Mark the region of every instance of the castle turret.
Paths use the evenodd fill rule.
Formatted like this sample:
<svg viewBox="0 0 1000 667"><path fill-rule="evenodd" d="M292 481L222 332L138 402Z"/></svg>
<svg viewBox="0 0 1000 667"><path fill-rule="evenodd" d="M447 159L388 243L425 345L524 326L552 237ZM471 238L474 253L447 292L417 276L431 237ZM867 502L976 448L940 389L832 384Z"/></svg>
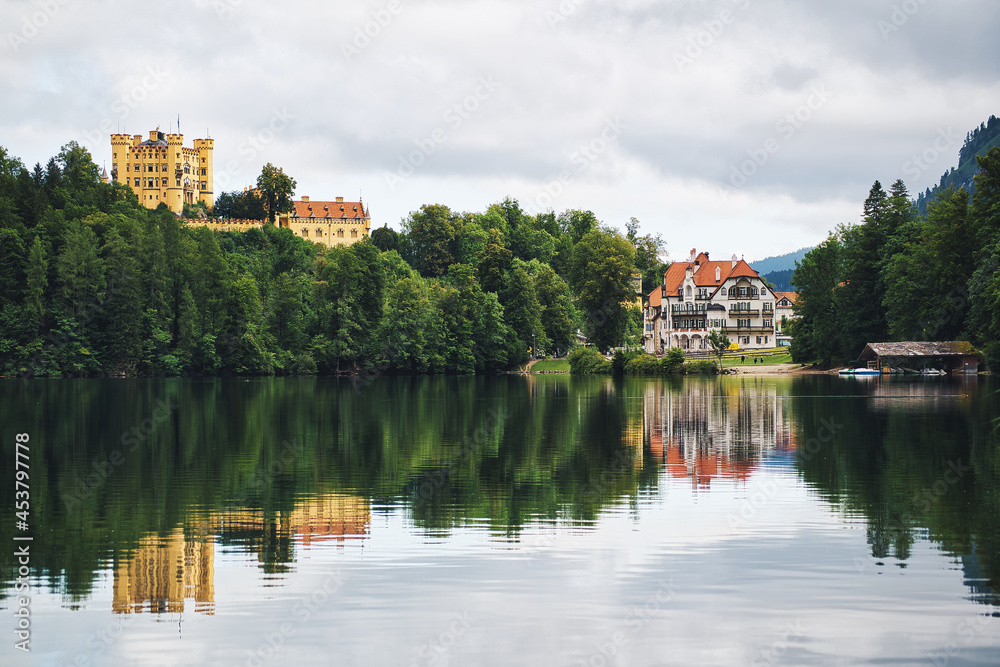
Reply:
<svg viewBox="0 0 1000 667"><path fill-rule="evenodd" d="M198 178L200 182L201 197L210 211L214 206L213 167L213 158L214 140L209 139L198 139L194 140L194 149L198 152L199 161Z"/></svg>

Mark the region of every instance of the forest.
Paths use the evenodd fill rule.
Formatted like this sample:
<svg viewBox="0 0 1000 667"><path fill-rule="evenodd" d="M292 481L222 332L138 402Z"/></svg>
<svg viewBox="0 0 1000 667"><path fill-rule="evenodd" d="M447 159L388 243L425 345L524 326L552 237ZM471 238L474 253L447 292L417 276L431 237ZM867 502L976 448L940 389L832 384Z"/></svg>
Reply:
<svg viewBox="0 0 1000 667"><path fill-rule="evenodd" d="M147 210L127 185L100 182L100 171L88 151L72 141L46 163L30 169L0 146L0 376L34 377L269 375L359 372L458 374L499 372L515 368L533 353L566 354L580 329L600 350L638 339L642 322L630 276L641 272L646 292L662 280L664 243L658 235L640 235L638 220L627 221L624 233L599 221L591 211L574 210L528 216L512 198L491 205L483 212L456 212L441 204L425 204L406 218L399 233L385 225L350 247L323 248L271 224L246 232L215 232L177 217L163 206ZM275 212L239 193L219 193L220 209L233 215L249 211L272 218Z"/></svg>
<svg viewBox="0 0 1000 667"><path fill-rule="evenodd" d="M1000 369L1000 161L1000 146L976 158L978 166L972 196L963 188L944 188L928 203L926 216L920 213L901 179L894 182L887 193L876 180L864 203L861 224L838 226L823 243L808 253L798 265L791 280L799 294L795 312L801 317L792 324L792 358L798 362L819 361L827 365L852 362L868 342L969 340L982 351L991 370Z"/></svg>

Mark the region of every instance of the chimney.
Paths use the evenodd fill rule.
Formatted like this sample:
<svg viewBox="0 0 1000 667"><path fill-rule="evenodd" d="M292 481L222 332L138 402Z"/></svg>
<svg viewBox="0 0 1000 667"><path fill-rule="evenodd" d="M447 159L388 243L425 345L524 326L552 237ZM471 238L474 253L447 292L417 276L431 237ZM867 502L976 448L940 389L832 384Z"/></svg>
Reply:
<svg viewBox="0 0 1000 667"><path fill-rule="evenodd" d="M737 257L734 253L732 256L731 263L732 261L732 267L734 270L738 262Z"/></svg>
<svg viewBox="0 0 1000 667"><path fill-rule="evenodd" d="M309 203L309 197L307 196L302 196L301 198L301 202L304 203Z"/></svg>
<svg viewBox="0 0 1000 667"><path fill-rule="evenodd" d="M336 201L337 203L341 203L344 201L343 197L336 197Z"/></svg>

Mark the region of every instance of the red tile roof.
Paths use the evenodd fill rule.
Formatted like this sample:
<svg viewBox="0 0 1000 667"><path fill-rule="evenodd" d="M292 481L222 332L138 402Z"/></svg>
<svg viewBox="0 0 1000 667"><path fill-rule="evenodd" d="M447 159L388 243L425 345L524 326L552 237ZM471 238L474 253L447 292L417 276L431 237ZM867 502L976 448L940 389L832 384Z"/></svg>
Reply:
<svg viewBox="0 0 1000 667"><path fill-rule="evenodd" d="M748 277L759 278L759 274L743 260L739 260L734 268L731 260L719 261L710 261L707 254L703 253L698 254L694 262L675 262L671 264L665 274L665 285L668 296L675 296L685 277L686 269L690 267L694 270L694 282L699 287L720 287L727 279L737 277ZM716 281L716 268L719 268L719 280Z"/></svg>
<svg viewBox="0 0 1000 667"><path fill-rule="evenodd" d="M775 292L775 296L779 299L786 298L794 305L797 301L797 292Z"/></svg>
<svg viewBox="0 0 1000 667"><path fill-rule="evenodd" d="M358 220L370 217L362 202L330 201L316 201L307 199L307 201L293 201L294 207L293 216L301 218L322 218Z"/></svg>
<svg viewBox="0 0 1000 667"><path fill-rule="evenodd" d="M661 304L661 299L662 289L659 285L650 292L648 296L649 300L649 307L659 307Z"/></svg>

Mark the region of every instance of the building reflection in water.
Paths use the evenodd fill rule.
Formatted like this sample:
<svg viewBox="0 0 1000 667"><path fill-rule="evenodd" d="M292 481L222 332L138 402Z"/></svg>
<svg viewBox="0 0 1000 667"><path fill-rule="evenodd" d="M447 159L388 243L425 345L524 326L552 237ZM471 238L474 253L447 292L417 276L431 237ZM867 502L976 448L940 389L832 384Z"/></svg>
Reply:
<svg viewBox="0 0 1000 667"><path fill-rule="evenodd" d="M331 541L342 544L349 539L364 539L369 533L371 514L369 499L341 494L326 494L305 499L291 511L268 518L259 510L242 508L224 512L215 512L188 525L186 530L179 526L165 536L150 535L142 539L128 558L115 564L112 609L114 613L183 613L187 600L193 599L195 613L215 614L214 571L215 545L217 540L241 543L264 560L263 546L267 535L289 545L297 543L307 548L316 543Z"/></svg>
<svg viewBox="0 0 1000 667"><path fill-rule="evenodd" d="M689 479L694 489L708 489L713 479L745 480L765 456L777 452L795 451L795 443L789 415L785 413L786 403L775 384L752 378L738 382L685 383L683 394L671 393L669 386L650 383L645 392L643 403L643 430L645 443L651 455L662 463L670 477Z"/></svg>

